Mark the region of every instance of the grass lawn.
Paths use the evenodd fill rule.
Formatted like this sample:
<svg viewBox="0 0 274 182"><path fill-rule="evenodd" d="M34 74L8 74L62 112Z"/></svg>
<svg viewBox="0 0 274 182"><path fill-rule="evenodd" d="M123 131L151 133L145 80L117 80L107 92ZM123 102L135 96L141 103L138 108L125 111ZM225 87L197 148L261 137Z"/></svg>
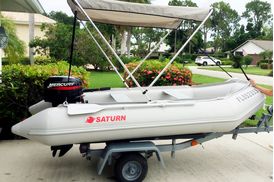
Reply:
<svg viewBox="0 0 274 182"><path fill-rule="evenodd" d="M250 66L252 67L244 68L244 71L248 74L259 75L268 76L268 75L271 71L272 70L268 70L262 69L261 68L254 66ZM242 72L239 68L235 69L237 68L228 67L225 67L224 69L229 72L239 73L243 73ZM199 67L199 69L204 69L216 71L223 71L218 67Z"/></svg>
<svg viewBox="0 0 274 182"><path fill-rule="evenodd" d="M212 83L216 83L225 81L225 79L213 77L207 76L202 75L194 74L192 78L192 81L197 84L201 84Z"/></svg>
<svg viewBox="0 0 274 182"><path fill-rule="evenodd" d="M89 86L91 88L97 88L108 87L115 88L124 87L124 85L118 75L114 72L92 72L90 73Z"/></svg>
<svg viewBox="0 0 274 182"><path fill-rule="evenodd" d="M115 88L124 87L124 85L118 75L114 72L91 72L90 75L89 84L89 88L95 88L108 87ZM208 83L212 83L223 82L225 79L218 78L200 75L195 74L194 76L193 74L193 82L199 84Z"/></svg>
<svg viewBox="0 0 274 182"><path fill-rule="evenodd" d="M118 75L114 72L91 72L90 74L89 87L91 88L95 88L108 87L115 88L124 87L124 86ZM194 76L193 74L193 82L198 84L213 83L222 82L226 80L224 79L218 78L200 75L195 74ZM246 122L245 120L244 126L252 126L256 125L257 121L247 120ZM273 98L271 97L267 97L266 100L266 104L271 105L272 105L273 101ZM256 113L257 117L261 117L261 116L264 111L265 110L261 109ZM262 86L270 89L272 88L271 86L261 85Z"/></svg>

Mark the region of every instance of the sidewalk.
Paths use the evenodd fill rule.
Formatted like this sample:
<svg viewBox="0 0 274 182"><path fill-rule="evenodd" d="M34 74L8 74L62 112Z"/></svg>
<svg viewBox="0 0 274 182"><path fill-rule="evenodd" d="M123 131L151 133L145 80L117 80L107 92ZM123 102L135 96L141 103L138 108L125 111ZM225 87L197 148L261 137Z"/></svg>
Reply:
<svg viewBox="0 0 274 182"><path fill-rule="evenodd" d="M169 153L163 153L163 157L165 162L166 168L162 168L155 156L148 160L149 169L147 177L145 181L150 182L172 182L176 181L199 182L240 182L247 181L251 182L266 181L272 182L273 155L272 146L272 134L264 133L257 134L247 134L239 135L236 141L232 140L230 135L224 136L220 138L204 143L203 146L198 146L181 151L175 153L176 158L172 159ZM50 181L69 182L114 181L113 175L109 167L106 169L101 177L96 174L96 164L97 160L93 159L90 162L81 157L78 150L78 145L75 145L71 151L67 155L62 158L52 158L51 155L50 147L46 146L27 140L22 140L18 141L0 141L0 181L16 182L21 181L32 182L41 181L45 182Z"/></svg>
<svg viewBox="0 0 274 182"><path fill-rule="evenodd" d="M208 76L220 78L229 79L229 77L225 72L217 71L208 70L202 69L198 69L198 67L196 66L189 66L189 68L194 74L198 74ZM261 84L268 85L272 86L273 84L273 77L263 76L247 74L249 75L247 76L254 80L258 83ZM229 72L233 77L242 79L246 80L245 76L241 73L233 73Z"/></svg>

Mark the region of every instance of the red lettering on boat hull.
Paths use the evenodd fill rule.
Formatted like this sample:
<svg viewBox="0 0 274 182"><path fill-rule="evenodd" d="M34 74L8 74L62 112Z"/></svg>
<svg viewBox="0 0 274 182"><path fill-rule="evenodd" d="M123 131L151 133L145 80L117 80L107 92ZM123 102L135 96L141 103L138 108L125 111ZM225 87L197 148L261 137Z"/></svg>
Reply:
<svg viewBox="0 0 274 182"><path fill-rule="evenodd" d="M114 116L103 116L93 117L91 116L86 119L86 123L92 124L93 123L108 123L121 122L126 121L126 115L118 115Z"/></svg>

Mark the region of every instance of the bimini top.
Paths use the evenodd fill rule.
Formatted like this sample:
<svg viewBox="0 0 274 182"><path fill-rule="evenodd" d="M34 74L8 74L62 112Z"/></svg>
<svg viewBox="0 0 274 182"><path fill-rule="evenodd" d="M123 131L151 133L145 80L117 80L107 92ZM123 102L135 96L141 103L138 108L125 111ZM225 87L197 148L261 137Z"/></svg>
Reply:
<svg viewBox="0 0 274 182"><path fill-rule="evenodd" d="M45 13L45 12L39 1L40 0L0 0L0 11L5 11L20 12L33 13L37 13L41 14Z"/></svg>
<svg viewBox="0 0 274 182"><path fill-rule="evenodd" d="M113 0L77 0L91 19L96 22L118 25L130 26L143 27L153 27L162 28L175 29L179 27L183 20L188 20L203 21L209 13L210 9L206 9L194 7L163 6L146 4L132 3ZM73 12L77 11L77 18L81 20L87 20L86 16L82 13L74 0L68 0L68 4L69 4Z"/></svg>

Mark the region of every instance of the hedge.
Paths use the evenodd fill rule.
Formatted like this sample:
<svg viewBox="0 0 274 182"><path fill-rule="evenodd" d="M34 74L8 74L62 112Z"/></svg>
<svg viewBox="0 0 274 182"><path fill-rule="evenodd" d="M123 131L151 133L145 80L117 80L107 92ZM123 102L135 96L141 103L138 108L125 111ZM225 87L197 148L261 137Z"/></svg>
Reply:
<svg viewBox="0 0 274 182"><path fill-rule="evenodd" d="M191 85L192 83L192 73L189 69L185 68L184 68L180 65L176 63L172 65L169 68L161 77L156 83L155 86L159 86L184 85ZM148 61L144 63L134 75L136 79L140 84L142 86L149 86L149 85L157 76L160 72L165 66L167 62L162 62L155 60L153 61ZM131 71L140 63L138 62L134 62L136 63L131 63L127 64L127 66ZM134 82L130 79L129 78L128 85L131 87L135 86ZM123 77L127 77L127 73L125 72Z"/></svg>
<svg viewBox="0 0 274 182"><path fill-rule="evenodd" d="M267 63L261 63L260 66L261 69L268 69L268 67L269 67Z"/></svg>
<svg viewBox="0 0 274 182"><path fill-rule="evenodd" d="M232 65L233 63L234 62L230 59L226 58L222 58L220 59L222 63L222 65Z"/></svg>
<svg viewBox="0 0 274 182"><path fill-rule="evenodd" d="M3 66L2 78L3 82L0 86L0 128L10 127L12 125L19 122L25 118L30 116L28 111L28 107L42 100L43 96L43 84L46 79L51 76L62 75L68 75L68 66L69 66L67 62L62 61L56 64L42 65L35 65L33 66L16 64L12 65ZM73 66L72 69L72 76L82 79L84 84L87 85L87 79L88 75L84 68L81 68Z"/></svg>

